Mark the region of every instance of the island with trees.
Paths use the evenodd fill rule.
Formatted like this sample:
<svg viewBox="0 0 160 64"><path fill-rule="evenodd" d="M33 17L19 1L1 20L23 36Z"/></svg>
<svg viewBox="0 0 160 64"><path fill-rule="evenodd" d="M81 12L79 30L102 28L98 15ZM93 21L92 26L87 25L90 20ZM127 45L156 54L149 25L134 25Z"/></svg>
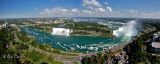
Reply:
<svg viewBox="0 0 160 64"><path fill-rule="evenodd" d="M67 24L63 27L66 28L68 28L73 30L74 31L70 34L73 36L89 36L104 37L113 37L112 30L111 30L106 26L99 24L91 22L74 22L76 23Z"/></svg>

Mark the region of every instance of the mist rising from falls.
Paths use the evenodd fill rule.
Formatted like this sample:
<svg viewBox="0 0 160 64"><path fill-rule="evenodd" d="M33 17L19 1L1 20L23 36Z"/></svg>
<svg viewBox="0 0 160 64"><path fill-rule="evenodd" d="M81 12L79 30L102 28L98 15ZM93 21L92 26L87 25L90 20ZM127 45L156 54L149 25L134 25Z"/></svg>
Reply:
<svg viewBox="0 0 160 64"><path fill-rule="evenodd" d="M72 31L72 30L64 28L53 28L52 30L54 31L50 34L56 35L60 35L69 36L69 35Z"/></svg>
<svg viewBox="0 0 160 64"><path fill-rule="evenodd" d="M136 36L138 34L137 25L136 21L134 20L130 20L132 21L129 21L126 25L121 27L117 30L114 30L113 33L115 36L123 36L121 35L128 36Z"/></svg>

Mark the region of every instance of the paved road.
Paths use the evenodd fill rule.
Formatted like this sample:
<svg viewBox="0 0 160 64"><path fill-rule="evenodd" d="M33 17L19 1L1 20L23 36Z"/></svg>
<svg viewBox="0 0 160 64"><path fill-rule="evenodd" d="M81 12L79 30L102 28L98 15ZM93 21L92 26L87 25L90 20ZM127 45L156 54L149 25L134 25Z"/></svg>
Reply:
<svg viewBox="0 0 160 64"><path fill-rule="evenodd" d="M47 52L44 51L40 49L35 48L31 46L29 46L29 49L33 50L34 49L37 51L44 53L47 55L50 55L55 56L54 59L56 61L69 62L79 62L80 60L80 56L69 56L59 55ZM61 57L68 58L75 58L73 59L61 59Z"/></svg>

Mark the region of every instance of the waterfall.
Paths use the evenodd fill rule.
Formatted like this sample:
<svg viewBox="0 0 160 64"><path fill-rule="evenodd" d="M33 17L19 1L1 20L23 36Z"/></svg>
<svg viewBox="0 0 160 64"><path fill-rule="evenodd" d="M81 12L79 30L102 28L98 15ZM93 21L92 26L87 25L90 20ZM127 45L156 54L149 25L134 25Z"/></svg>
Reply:
<svg viewBox="0 0 160 64"><path fill-rule="evenodd" d="M130 20L132 21L129 21L126 25L121 27L117 30L114 30L113 33L115 36L123 36L121 35L130 36L136 36L138 34L137 25L136 21L134 20Z"/></svg>
<svg viewBox="0 0 160 64"><path fill-rule="evenodd" d="M69 36L72 31L72 30L64 28L53 28L52 30L54 31L50 34L56 35L60 35Z"/></svg>

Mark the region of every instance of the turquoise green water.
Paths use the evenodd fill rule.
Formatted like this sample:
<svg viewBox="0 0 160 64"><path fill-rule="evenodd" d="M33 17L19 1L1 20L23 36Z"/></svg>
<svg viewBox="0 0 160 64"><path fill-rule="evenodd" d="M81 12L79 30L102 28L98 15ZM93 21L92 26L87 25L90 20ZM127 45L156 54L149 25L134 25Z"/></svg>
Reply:
<svg viewBox="0 0 160 64"><path fill-rule="evenodd" d="M71 51L76 50L82 52L88 51L91 52L98 51L102 51L104 49L108 49L110 47L116 46L122 43L125 43L133 38L133 37L122 36L120 37L107 38L101 37L95 37L79 36L66 36L54 35L47 33L42 32L31 28L25 27L21 27L23 31L24 30L27 34L28 32L29 36L33 36L37 38L36 41L37 41L43 44L48 44L52 45L53 48L61 49L65 51L66 50Z"/></svg>

